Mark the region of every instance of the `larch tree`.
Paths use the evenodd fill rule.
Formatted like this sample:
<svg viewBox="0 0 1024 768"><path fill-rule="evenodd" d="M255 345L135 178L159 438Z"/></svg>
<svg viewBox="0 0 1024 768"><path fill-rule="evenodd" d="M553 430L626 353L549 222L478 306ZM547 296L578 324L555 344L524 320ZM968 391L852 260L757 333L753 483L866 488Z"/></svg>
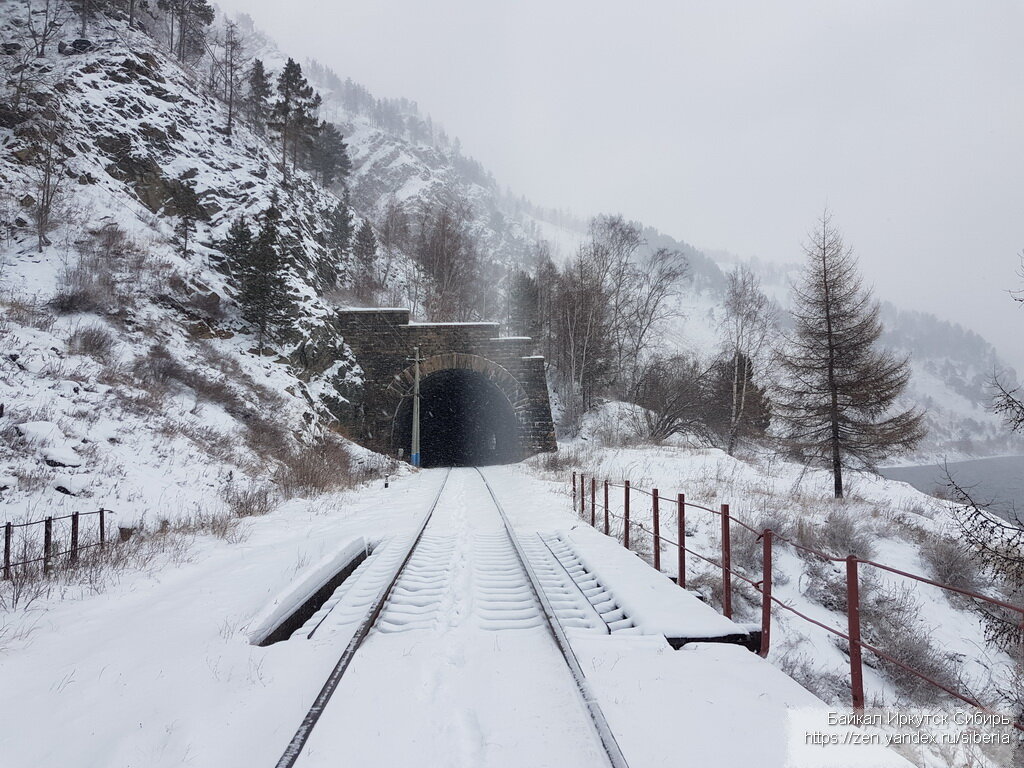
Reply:
<svg viewBox="0 0 1024 768"><path fill-rule="evenodd" d="M793 285L793 328L781 359L782 374L775 406L787 438L806 462L827 465L833 473L835 498L844 496L844 469L873 469L879 461L891 455L913 449L924 436L923 415L915 409L895 409L895 401L905 389L911 375L907 358L899 358L877 345L883 329L879 317L879 306L859 277L857 261L826 211L804 248L807 260L801 280Z"/></svg>

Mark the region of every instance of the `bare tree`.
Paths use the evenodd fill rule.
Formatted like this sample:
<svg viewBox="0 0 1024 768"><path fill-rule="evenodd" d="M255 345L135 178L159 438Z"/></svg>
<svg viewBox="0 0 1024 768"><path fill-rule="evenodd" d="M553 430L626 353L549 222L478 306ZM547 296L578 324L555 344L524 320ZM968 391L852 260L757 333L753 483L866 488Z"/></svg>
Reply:
<svg viewBox="0 0 1024 768"><path fill-rule="evenodd" d="M857 271L857 262L826 211L804 249L808 260L800 283L793 286L794 298L793 318L795 327L782 358L784 378L778 389L777 409L792 445L808 462L822 462L833 471L835 498L843 498L843 468L874 468L879 460L895 453L913 449L925 435L921 412L913 408L892 413L896 398L903 393L910 377L909 363L876 346L882 331L878 303L863 285Z"/></svg>
<svg viewBox="0 0 1024 768"><path fill-rule="evenodd" d="M616 320L626 344L619 344L618 354L619 376L625 383L627 389L637 380L639 372L665 322L679 314L678 310L672 299L678 295L680 282L685 278L688 269L686 260L677 252L662 247L644 256L637 258L630 266L627 283L628 295L616 303L620 315Z"/></svg>
<svg viewBox="0 0 1024 768"><path fill-rule="evenodd" d="M993 393L992 410L1002 417L1012 432L1024 432L1024 395L1020 395L1020 388L1009 383L1005 374L996 373L992 375L991 386ZM1024 289L1014 289L1009 292L1014 301L1024 303ZM1016 274L1024 281L1024 254L1020 254L1021 264Z"/></svg>
<svg viewBox="0 0 1024 768"><path fill-rule="evenodd" d="M229 21L225 23L224 42L224 100L228 109L227 124L226 129L228 136L232 135L239 91L241 87L241 82L248 63L244 48L244 42L241 37L236 23Z"/></svg>
<svg viewBox="0 0 1024 768"><path fill-rule="evenodd" d="M25 171L29 181L29 206L36 235L38 252L42 252L45 246L50 244L47 236L58 223L59 214L68 196L68 154L63 144L64 127L57 121L40 121L32 126L29 146L32 155Z"/></svg>
<svg viewBox="0 0 1024 768"><path fill-rule="evenodd" d="M25 0L28 32L33 42L33 49L36 57L43 58L46 54L46 47L60 30L70 17L70 9L64 0Z"/></svg>
<svg viewBox="0 0 1024 768"><path fill-rule="evenodd" d="M457 200L432 209L426 209L421 213L415 248L416 259L430 279L431 284L424 301L427 316L433 320L465 321L477 319L479 315L479 303L478 299L480 256L477 238L470 228L471 211L467 203Z"/></svg>
<svg viewBox="0 0 1024 768"><path fill-rule="evenodd" d="M748 391L748 382L752 381L753 366L759 363L769 337L776 324L776 311L774 305L760 289L760 281L747 265L737 265L728 275L723 317L720 327L724 337L725 353L732 366L729 425L726 446L729 455L733 454L745 421Z"/></svg>
<svg viewBox="0 0 1024 768"><path fill-rule="evenodd" d="M677 355L669 357L655 356L644 365L636 386L636 402L641 408L634 416L640 423L636 424L638 431L654 441L663 440L677 433L687 433L707 438L708 434L706 415L706 389L711 369L695 357Z"/></svg>

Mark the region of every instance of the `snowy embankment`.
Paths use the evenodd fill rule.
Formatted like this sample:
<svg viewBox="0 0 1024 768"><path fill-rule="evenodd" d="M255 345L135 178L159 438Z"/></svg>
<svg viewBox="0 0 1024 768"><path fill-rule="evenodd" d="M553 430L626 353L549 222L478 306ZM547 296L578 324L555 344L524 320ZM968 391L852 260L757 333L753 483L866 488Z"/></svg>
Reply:
<svg viewBox="0 0 1024 768"><path fill-rule="evenodd" d="M865 475L852 477L846 500L830 499L832 480L828 473L804 468L771 455L733 459L720 450L685 446L600 447L607 433L589 426L588 439L562 444L559 457L537 457L528 463L533 473L560 483L564 493L569 493L572 470L587 474L588 525L590 476L618 483L629 479L634 489L659 489L659 495L671 499L684 492L689 503L715 508L728 502L732 516L760 529L767 528L800 544L824 550L839 558L852 554L929 578L943 579L937 571L946 558L958 558L956 509L905 484ZM987 643L983 623L969 600L862 564L861 571L862 626L865 638L927 675L1003 711L1015 676L1015 660ZM772 646L768 659L832 705L849 706L849 664L844 641L780 608L773 611ZM816 620L845 632L845 568L810 556L776 539L773 568L774 596ZM865 653L865 682L868 701L879 706L967 708L926 683ZM720 517L690 506L686 520L688 547L717 561L721 551ZM761 580L761 541L734 525L732 539L732 565L755 581ZM687 561L687 586L700 592L715 606L721 606L721 575L719 570L690 555ZM740 622L760 622L760 594L734 579L734 616ZM651 529L651 498L634 490L631 495L631 521ZM665 537L676 538L675 504L662 503L661 522ZM633 528L633 548L650 562L651 537ZM662 569L675 577L676 548L663 544ZM624 489L616 486L610 493L612 515L622 515ZM956 585L985 592L973 564L966 565L968 582ZM921 765L943 765L948 756L927 753L912 756ZM613 534L621 540L621 524L613 519ZM600 508L603 494L600 484L597 496Z"/></svg>
<svg viewBox="0 0 1024 768"><path fill-rule="evenodd" d="M441 472L427 472L314 504L296 501L267 516L244 521L245 542L233 545L210 538L197 541L192 558L169 568L124 578L104 594L64 601L40 601L15 617L0 663L5 696L0 701L0 750L11 765L200 766L273 764L346 644L353 627L327 625L311 639L301 636L263 648L249 644L253 629L300 587L322 576L324 562L360 541L403 536L415 528L440 483ZM392 765L382 755L438 756L439 764L512 767L537 748L539 733L555 754L576 755L581 743L594 750L567 672L549 664L545 629L533 622L492 632L477 625L480 572L497 533L495 518L485 519L488 500L482 487L453 475L454 486L435 537L454 565L433 575L443 586L429 616L400 631L375 632L357 656L352 675L336 693L323 722L336 724L315 735L305 765L330 764L351 752L339 729L351 734L367 765ZM660 766L685 757L710 765L804 765L791 737L796 724L822 721L828 708L767 662L742 648L699 644L674 652L659 634L576 634L571 643L633 768ZM580 538L564 489L512 467L486 470L520 537L542 530L568 535L584 559L601 555L592 531ZM630 555L633 565L608 575L610 590L624 594L662 577ZM903 765L892 752L861 748L827 755L842 765ZM411 717L422 709L424 721L447 724L427 730ZM650 623L643 605L636 605L639 627ZM746 738L734 739L736 721L742 721Z"/></svg>

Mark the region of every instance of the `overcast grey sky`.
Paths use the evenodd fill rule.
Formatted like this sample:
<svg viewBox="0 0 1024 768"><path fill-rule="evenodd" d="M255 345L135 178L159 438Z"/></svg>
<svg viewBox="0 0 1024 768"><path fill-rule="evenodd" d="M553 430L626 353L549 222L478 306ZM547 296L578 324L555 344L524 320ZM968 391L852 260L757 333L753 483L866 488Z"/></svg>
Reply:
<svg viewBox="0 0 1024 768"><path fill-rule="evenodd" d="M1024 44L1024 5L1017 0L791 2L672 0L523 0L499 3L476 0L364 0L360 3L313 0L221 0L222 8L247 12L293 56L314 58L382 95L414 98L505 185L545 206L567 208L581 215L618 211L701 247L772 260L796 260L807 231L827 203L880 297L961 322L990 338L1019 369L1024 369L1024 313L1004 292L1016 284L1017 253L1024 249Z"/></svg>

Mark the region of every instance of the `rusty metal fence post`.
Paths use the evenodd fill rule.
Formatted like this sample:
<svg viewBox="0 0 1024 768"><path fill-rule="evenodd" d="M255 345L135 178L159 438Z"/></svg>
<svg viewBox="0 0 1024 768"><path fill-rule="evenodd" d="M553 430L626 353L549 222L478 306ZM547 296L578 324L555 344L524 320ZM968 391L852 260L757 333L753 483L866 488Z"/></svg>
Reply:
<svg viewBox="0 0 1024 768"><path fill-rule="evenodd" d="M773 532L769 529L763 530L762 549L763 573L761 585L762 601L761 636L759 655L763 658L768 656L770 645L772 587L772 543Z"/></svg>
<svg viewBox="0 0 1024 768"><path fill-rule="evenodd" d="M629 550L629 541L630 533L629 529L630 521L630 480L624 481L624 521L623 546Z"/></svg>
<svg viewBox="0 0 1024 768"><path fill-rule="evenodd" d="M678 570L677 583L680 587L685 588L686 584L686 548L685 511L685 494L679 493L677 497L677 532L678 552L677 550L678 561L677 566Z"/></svg>
<svg viewBox="0 0 1024 768"><path fill-rule="evenodd" d="M105 511L102 507L98 512L99 516L99 545L102 550L105 546Z"/></svg>
<svg viewBox="0 0 1024 768"><path fill-rule="evenodd" d="M577 473L573 470L572 477L572 506L575 513L577 503L577 482L576 477Z"/></svg>
<svg viewBox="0 0 1024 768"><path fill-rule="evenodd" d="M604 482L604 534L608 535L610 530L609 497L609 484L606 479Z"/></svg>
<svg viewBox="0 0 1024 768"><path fill-rule="evenodd" d="M849 652L851 676L851 691L853 708L858 713L862 713L865 705L860 624L858 561L855 556L849 555L846 560L847 568L847 601Z"/></svg>
<svg viewBox="0 0 1024 768"><path fill-rule="evenodd" d="M78 562L79 534L79 513L73 511L71 521L71 542L69 558L69 562L73 564Z"/></svg>
<svg viewBox="0 0 1024 768"><path fill-rule="evenodd" d="M4 527L4 550L3 573L3 580L9 580L12 578L11 569L11 553L13 533L13 523L7 522Z"/></svg>
<svg viewBox="0 0 1024 768"><path fill-rule="evenodd" d="M660 526L659 501L658 488L652 490L652 517L653 539L653 566L655 570L661 571L661 545Z"/></svg>
<svg viewBox="0 0 1024 768"><path fill-rule="evenodd" d="M731 560L730 525L729 504L721 504L721 522L722 558L721 556L723 589L723 613L726 618L732 618Z"/></svg>
<svg viewBox="0 0 1024 768"><path fill-rule="evenodd" d="M591 526L596 528L596 477L591 476Z"/></svg>
<svg viewBox="0 0 1024 768"><path fill-rule="evenodd" d="M52 517L46 517L44 523L43 569L45 574L50 573L51 569L52 535Z"/></svg>

